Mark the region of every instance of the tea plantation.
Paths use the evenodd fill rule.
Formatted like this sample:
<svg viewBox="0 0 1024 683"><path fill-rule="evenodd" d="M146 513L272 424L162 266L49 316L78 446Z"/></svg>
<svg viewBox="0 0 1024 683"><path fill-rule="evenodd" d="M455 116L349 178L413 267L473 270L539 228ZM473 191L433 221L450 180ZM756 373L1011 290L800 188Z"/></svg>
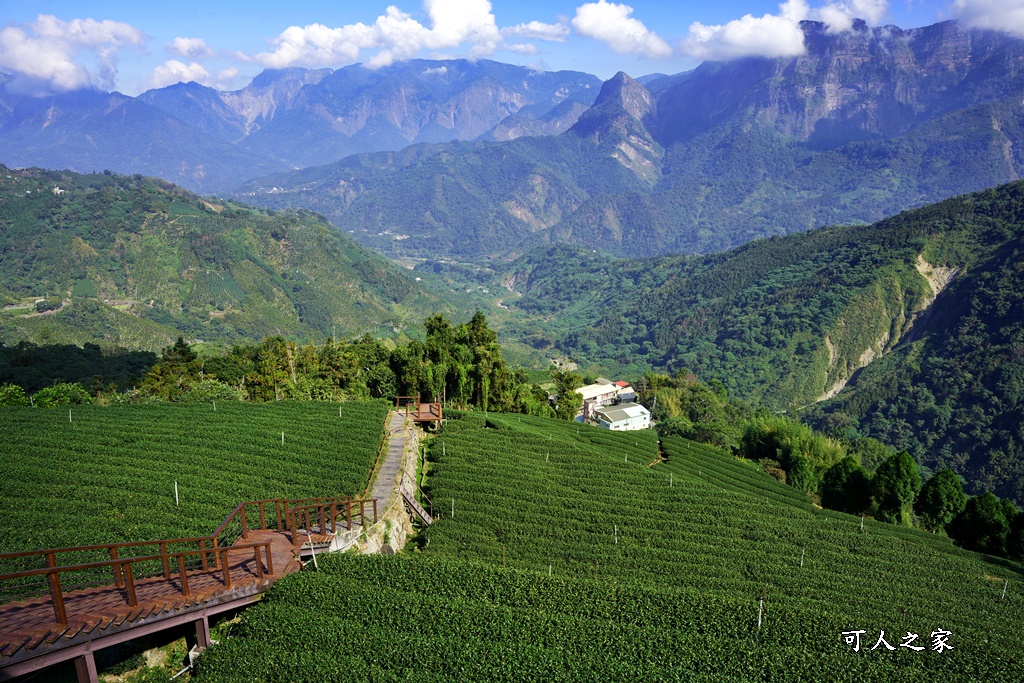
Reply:
<svg viewBox="0 0 1024 683"><path fill-rule="evenodd" d="M541 418L471 414L455 415L430 445L429 494L442 518L422 535L420 546L396 557L324 556L318 572L303 572L280 581L262 604L248 611L233 637L200 657L199 681L614 681L661 680L700 681L990 681L1023 679L1024 657L1018 626L1024 616L1024 576L1019 565L963 551L944 538L825 510L751 466L704 446L672 438L659 445L653 432L614 433Z"/></svg>
<svg viewBox="0 0 1024 683"><path fill-rule="evenodd" d="M0 411L3 427L0 433L0 552L205 535L210 534L240 502L264 498L351 495L362 491L382 443L388 401L341 403L335 403L285 402L253 405L235 402L196 404L165 404L102 407L78 406L69 409L5 408ZM178 487L178 505L175 501L175 481Z"/></svg>

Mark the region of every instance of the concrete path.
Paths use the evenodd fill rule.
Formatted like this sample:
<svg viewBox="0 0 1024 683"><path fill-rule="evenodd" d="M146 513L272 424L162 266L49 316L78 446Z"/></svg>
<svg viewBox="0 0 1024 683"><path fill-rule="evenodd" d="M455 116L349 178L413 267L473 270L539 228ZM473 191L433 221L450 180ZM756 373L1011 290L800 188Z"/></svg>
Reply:
<svg viewBox="0 0 1024 683"><path fill-rule="evenodd" d="M401 476L401 471L406 443L405 424L405 415L397 412L392 412L388 427L388 443L387 452L380 466L369 497L378 499L379 510L384 510L388 508L398 491L398 483Z"/></svg>

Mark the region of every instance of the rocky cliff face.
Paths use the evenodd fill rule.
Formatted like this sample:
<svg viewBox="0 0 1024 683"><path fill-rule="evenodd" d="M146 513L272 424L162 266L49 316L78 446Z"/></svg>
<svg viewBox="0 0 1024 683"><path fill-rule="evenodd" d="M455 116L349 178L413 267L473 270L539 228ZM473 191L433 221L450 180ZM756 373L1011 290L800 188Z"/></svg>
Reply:
<svg viewBox="0 0 1024 683"><path fill-rule="evenodd" d="M666 145L693 137L726 120L738 118L768 126L782 134L825 148L860 140L898 136L949 111L1020 92L1024 86L1024 55L1020 42L992 32L969 30L952 21L909 31L892 26L869 28L860 21L852 31L831 35L820 22L802 22L807 54L792 58L739 60L727 63L706 63L660 95L656 120L650 125L658 141Z"/></svg>
<svg viewBox="0 0 1024 683"><path fill-rule="evenodd" d="M651 136L645 124L656 111L656 100L644 86L623 72L619 73L604 83L596 101L588 111L584 112L569 131L573 134L596 141L608 155L609 154L638 177L653 186L659 178L663 151Z"/></svg>
<svg viewBox="0 0 1024 683"><path fill-rule="evenodd" d="M397 150L410 144L469 140L484 135L508 117L519 114L526 120L538 119L569 98L589 105L601 81L595 77L577 72L536 73L526 68L486 61L470 62L463 60L436 61L412 60L374 71L355 64L332 73L300 90L287 104L286 110L267 117L262 126L241 144L254 151L279 157L295 165L324 164L358 152ZM550 132L560 132L557 125Z"/></svg>

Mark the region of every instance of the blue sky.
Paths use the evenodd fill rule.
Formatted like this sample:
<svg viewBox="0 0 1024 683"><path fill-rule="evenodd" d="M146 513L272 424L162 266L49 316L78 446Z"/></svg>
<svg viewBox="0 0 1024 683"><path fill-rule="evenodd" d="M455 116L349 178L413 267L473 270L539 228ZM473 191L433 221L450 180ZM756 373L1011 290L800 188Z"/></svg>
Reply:
<svg viewBox="0 0 1024 683"><path fill-rule="evenodd" d="M871 25L894 24L907 29L954 17L972 26L1002 30L1024 36L1024 0L787 0L783 3L760 0L593 2L553 0L397 0L393 2L305 1L294 3L222 0L179 0L173 4L118 0L5 0L0 19L0 70L17 76L11 87L36 94L91 86L133 93L183 80L194 80L223 89L239 89L264 68L289 66L338 67L357 62L377 66L412 57L437 58L456 57L487 58L550 70L569 69L584 71L606 78L621 70L636 76L654 72L674 73L692 68L705 59L724 60L751 55L786 56L800 53L804 46L796 23L805 18L825 21L833 31L848 30L853 17L865 18Z"/></svg>

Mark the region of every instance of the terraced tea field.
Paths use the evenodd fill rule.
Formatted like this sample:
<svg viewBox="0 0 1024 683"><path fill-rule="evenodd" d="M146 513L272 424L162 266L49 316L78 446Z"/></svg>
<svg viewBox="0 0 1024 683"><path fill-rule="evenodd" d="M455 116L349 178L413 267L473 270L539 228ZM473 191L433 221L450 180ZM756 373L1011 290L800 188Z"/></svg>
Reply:
<svg viewBox="0 0 1024 683"><path fill-rule="evenodd" d="M68 409L0 408L0 518L4 532L0 537L0 552L204 535L211 533L240 502L263 498L341 495L360 493L382 443L387 401L342 403L340 418L338 404L287 402L254 405L239 403L156 405L99 407L83 406ZM175 501L175 481L178 487L178 505Z"/></svg>
<svg viewBox="0 0 1024 683"><path fill-rule="evenodd" d="M287 578L245 618L237 637L203 656L200 681L281 680L580 680L821 681L1022 680L1024 669L1018 626L1024 614L1024 578L1018 565L956 549L946 538L852 517L814 507L806 498L743 462L684 440L666 439L661 463L654 433L614 433L538 418L468 414L452 418L431 445L430 493L443 518L426 531L422 549L396 558L335 557L325 561L320 571ZM323 641L362 644L358 647L318 647Z"/></svg>

